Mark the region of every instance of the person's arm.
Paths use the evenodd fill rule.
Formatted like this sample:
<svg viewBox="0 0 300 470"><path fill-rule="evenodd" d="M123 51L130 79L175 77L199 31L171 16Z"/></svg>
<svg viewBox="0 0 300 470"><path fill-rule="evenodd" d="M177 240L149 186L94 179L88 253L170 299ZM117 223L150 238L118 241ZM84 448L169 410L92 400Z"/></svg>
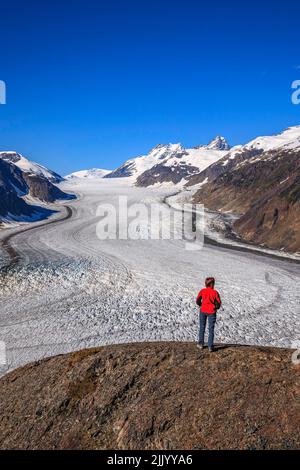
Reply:
<svg viewBox="0 0 300 470"><path fill-rule="evenodd" d="M222 304L220 296L218 292L216 290L215 305L217 310L220 309L220 308Z"/></svg>
<svg viewBox="0 0 300 470"><path fill-rule="evenodd" d="M196 304L200 307L202 303L202 289L198 294L196 300Z"/></svg>

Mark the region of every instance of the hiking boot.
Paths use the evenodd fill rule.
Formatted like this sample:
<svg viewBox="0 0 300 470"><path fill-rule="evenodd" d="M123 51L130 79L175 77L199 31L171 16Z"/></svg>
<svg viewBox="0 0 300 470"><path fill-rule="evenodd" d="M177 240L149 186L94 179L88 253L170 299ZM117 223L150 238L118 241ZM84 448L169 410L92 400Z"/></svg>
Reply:
<svg viewBox="0 0 300 470"><path fill-rule="evenodd" d="M199 344L198 342L197 347L198 348L202 350L204 349L204 345L203 344Z"/></svg>
<svg viewBox="0 0 300 470"><path fill-rule="evenodd" d="M214 348L212 347L210 347L209 350L210 353L213 353L214 352Z"/></svg>

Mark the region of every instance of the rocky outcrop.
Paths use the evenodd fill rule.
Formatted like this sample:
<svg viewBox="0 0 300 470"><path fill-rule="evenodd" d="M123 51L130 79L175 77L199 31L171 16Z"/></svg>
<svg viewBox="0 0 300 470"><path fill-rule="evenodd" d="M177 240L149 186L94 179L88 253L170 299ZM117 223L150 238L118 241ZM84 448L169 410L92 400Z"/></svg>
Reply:
<svg viewBox="0 0 300 470"><path fill-rule="evenodd" d="M12 215L17 218L23 216L30 217L36 214L36 208L27 204L12 191L7 189L0 181L0 218L5 216ZM0 220L0 228L1 226L1 218Z"/></svg>
<svg viewBox="0 0 300 470"><path fill-rule="evenodd" d="M171 166L166 166L164 163L156 165L150 169L144 172L138 177L136 181L136 185L142 187L146 187L151 186L157 183L170 183L177 184L183 179L195 173L199 172L198 168L191 165L187 165L180 161L177 165Z"/></svg>
<svg viewBox="0 0 300 470"><path fill-rule="evenodd" d="M46 178L42 176L39 176L35 174L30 174L24 173L23 176L26 182L29 189L29 194L33 197L45 202L53 203L55 201L61 199L74 199L75 195L68 194L59 189L58 187L53 184Z"/></svg>
<svg viewBox="0 0 300 470"><path fill-rule="evenodd" d="M211 355L205 348L202 352L192 343L141 343L137 344L110 346L63 355L43 360L14 371L0 380L0 448L5 449L300 449L300 369L291 360L292 350L258 347L234 346L221 346Z"/></svg>

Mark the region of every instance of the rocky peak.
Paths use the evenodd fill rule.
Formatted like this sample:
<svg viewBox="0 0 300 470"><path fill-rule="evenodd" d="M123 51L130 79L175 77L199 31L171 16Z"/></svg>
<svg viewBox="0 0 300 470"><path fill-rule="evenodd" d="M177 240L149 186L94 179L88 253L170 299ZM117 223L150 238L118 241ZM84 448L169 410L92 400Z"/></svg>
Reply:
<svg viewBox="0 0 300 470"><path fill-rule="evenodd" d="M230 150L230 146L227 141L223 136L219 136L219 135L212 140L211 141L207 146L208 149L217 150Z"/></svg>
<svg viewBox="0 0 300 470"><path fill-rule="evenodd" d="M21 160L21 155L16 152L1 152L0 154L0 158L5 161L16 164L17 162Z"/></svg>
<svg viewBox="0 0 300 470"><path fill-rule="evenodd" d="M184 147L179 143L174 144L168 143L170 144L160 144L155 147L149 152L148 157L153 157L159 160L163 160L168 158L171 157L184 155L186 151Z"/></svg>

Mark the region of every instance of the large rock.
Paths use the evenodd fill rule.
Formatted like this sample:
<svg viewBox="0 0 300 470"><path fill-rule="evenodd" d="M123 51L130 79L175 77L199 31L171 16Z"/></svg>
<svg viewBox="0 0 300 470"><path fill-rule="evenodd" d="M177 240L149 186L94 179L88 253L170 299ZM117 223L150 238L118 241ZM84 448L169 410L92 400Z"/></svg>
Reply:
<svg viewBox="0 0 300 470"><path fill-rule="evenodd" d="M144 343L103 347L59 356L28 365L9 374L0 380L0 445L2 449L220 449L300 449L300 372L298 367L292 363L290 350L272 348L237 346L221 346L215 354L209 354L207 350L199 351L193 343Z"/></svg>

